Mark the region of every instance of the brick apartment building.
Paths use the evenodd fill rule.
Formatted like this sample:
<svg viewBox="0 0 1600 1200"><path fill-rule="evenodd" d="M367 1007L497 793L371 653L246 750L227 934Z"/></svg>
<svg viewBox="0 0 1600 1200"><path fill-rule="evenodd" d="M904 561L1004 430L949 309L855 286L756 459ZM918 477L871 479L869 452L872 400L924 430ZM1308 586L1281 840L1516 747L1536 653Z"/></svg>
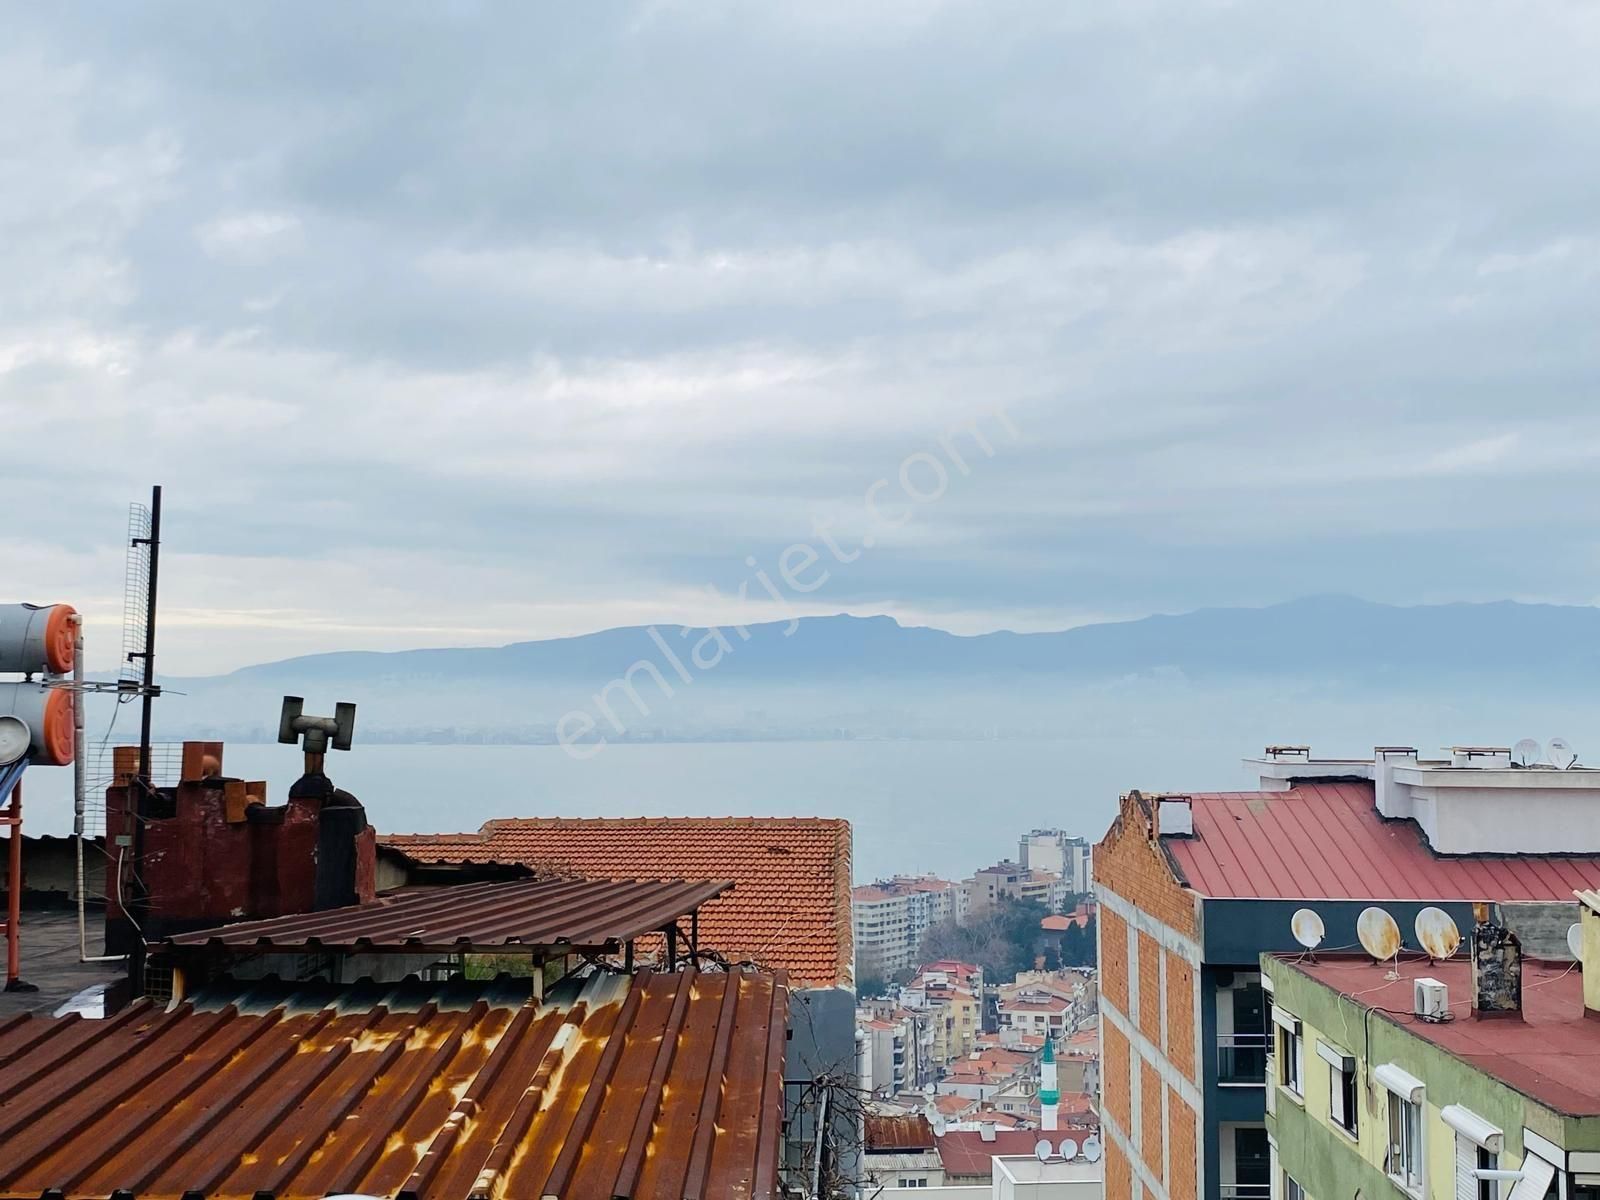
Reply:
<svg viewBox="0 0 1600 1200"><path fill-rule="evenodd" d="M1305 749L1291 747L1251 761L1262 789L1250 792L1122 797L1119 815L1093 853L1099 924L1105 1200L1269 1200L1273 1193L1265 1112L1266 1037L1260 954L1297 951L1289 923L1297 908L1313 905L1326 924L1327 947L1354 946L1356 918L1369 903L1386 906L1410 940L1415 916L1423 907L1440 906L1463 927L1471 926L1473 901L1497 902L1531 954L1556 952L1577 911L1572 891L1600 877L1600 783L1598 771L1512 767L1509 751L1461 751L1441 762L1420 761L1413 749L1380 748L1371 760L1313 760ZM1520 813L1514 830L1503 817L1510 804Z"/></svg>

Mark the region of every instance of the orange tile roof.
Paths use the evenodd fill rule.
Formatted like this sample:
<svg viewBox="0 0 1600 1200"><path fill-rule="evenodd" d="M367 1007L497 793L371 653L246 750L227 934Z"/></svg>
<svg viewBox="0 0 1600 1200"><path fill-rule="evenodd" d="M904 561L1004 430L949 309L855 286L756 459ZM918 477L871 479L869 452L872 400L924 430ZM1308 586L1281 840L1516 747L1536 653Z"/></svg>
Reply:
<svg viewBox="0 0 1600 1200"><path fill-rule="evenodd" d="M795 986L845 986L852 982L853 956L850 897L851 835L848 821L828 818L670 818L521 818L489 821L478 833L385 835L380 842L421 862L519 862L537 868L602 879L721 878L735 881L732 893L704 905L700 913L700 943L736 961L752 961L770 969L787 971Z"/></svg>

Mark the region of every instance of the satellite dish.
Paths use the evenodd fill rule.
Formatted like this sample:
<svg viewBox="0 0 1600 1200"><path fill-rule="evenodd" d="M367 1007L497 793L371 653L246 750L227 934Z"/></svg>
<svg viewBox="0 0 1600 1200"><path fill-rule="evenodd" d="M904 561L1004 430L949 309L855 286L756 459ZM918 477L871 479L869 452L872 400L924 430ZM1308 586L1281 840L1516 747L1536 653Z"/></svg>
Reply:
<svg viewBox="0 0 1600 1200"><path fill-rule="evenodd" d="M1036 1143L1034 1154L1040 1162L1046 1162L1051 1156L1053 1152L1052 1146L1048 1140L1042 1139Z"/></svg>
<svg viewBox="0 0 1600 1200"><path fill-rule="evenodd" d="M1519 765L1526 767L1546 764L1544 749L1537 740L1530 738L1525 738L1518 741L1513 749L1513 761Z"/></svg>
<svg viewBox="0 0 1600 1200"><path fill-rule="evenodd" d="M933 1132L936 1137L943 1137L947 1131L948 1126L945 1117L941 1114L935 1114L930 1123Z"/></svg>
<svg viewBox="0 0 1600 1200"><path fill-rule="evenodd" d="M937 1094L937 1089L935 1085L930 1083L923 1086L922 1093L925 1097L932 1098Z"/></svg>
<svg viewBox="0 0 1600 1200"><path fill-rule="evenodd" d="M1093 1164L1101 1160L1103 1152L1102 1145L1098 1137L1091 1135L1085 1142L1083 1146L1083 1154L1086 1160Z"/></svg>
<svg viewBox="0 0 1600 1200"><path fill-rule="evenodd" d="M1062 1140L1059 1149L1061 1158L1067 1161L1071 1161L1076 1158L1079 1152L1079 1147L1076 1141L1070 1137Z"/></svg>
<svg viewBox="0 0 1600 1200"><path fill-rule="evenodd" d="M1401 936L1396 920L1385 910L1376 906L1366 908L1360 913L1357 923L1357 934L1361 945L1374 960L1381 961L1396 957L1401 947Z"/></svg>
<svg viewBox="0 0 1600 1200"><path fill-rule="evenodd" d="M0 766L8 766L22 758L29 750L32 738L30 727L20 718L9 714L0 716Z"/></svg>
<svg viewBox="0 0 1600 1200"><path fill-rule="evenodd" d="M1291 929L1294 939L1307 950L1315 950L1325 939L1325 926L1321 917L1314 910L1303 908L1296 911L1291 918Z"/></svg>
<svg viewBox="0 0 1600 1200"><path fill-rule="evenodd" d="M1548 744L1548 751L1551 764L1560 769L1569 769L1577 763L1577 753L1566 739L1558 737L1550 740Z"/></svg>
<svg viewBox="0 0 1600 1200"><path fill-rule="evenodd" d="M1453 956L1461 944L1462 936L1454 920L1444 910L1430 905L1421 910L1415 919L1414 928L1417 940L1431 959L1447 959Z"/></svg>
<svg viewBox="0 0 1600 1200"><path fill-rule="evenodd" d="M1582 931L1581 924L1575 923L1569 927L1566 937L1567 946L1574 960L1581 962L1583 957L1582 952Z"/></svg>

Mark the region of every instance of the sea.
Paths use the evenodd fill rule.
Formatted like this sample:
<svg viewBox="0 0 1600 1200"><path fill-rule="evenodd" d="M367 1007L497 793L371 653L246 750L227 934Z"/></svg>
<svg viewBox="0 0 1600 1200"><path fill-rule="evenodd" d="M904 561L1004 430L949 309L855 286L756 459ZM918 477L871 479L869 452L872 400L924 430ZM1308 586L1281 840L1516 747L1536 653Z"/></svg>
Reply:
<svg viewBox="0 0 1600 1200"><path fill-rule="evenodd" d="M1016 854L1019 836L1035 828L1057 828L1098 840L1112 819L1123 790L1231 789L1251 785L1234 745L1210 740L1060 739L726 742L612 744L590 759L577 761L558 746L357 744L350 752L328 754L327 769L336 784L357 795L379 832L471 832L493 818L528 816L566 817L712 815L844 817L853 825L853 876L858 883L897 873L931 872L954 879ZM72 828L71 768L31 768L25 779L25 827L29 833L67 833ZM230 743L225 750L225 774L269 782L271 802L281 802L302 767L301 755L291 746Z"/></svg>

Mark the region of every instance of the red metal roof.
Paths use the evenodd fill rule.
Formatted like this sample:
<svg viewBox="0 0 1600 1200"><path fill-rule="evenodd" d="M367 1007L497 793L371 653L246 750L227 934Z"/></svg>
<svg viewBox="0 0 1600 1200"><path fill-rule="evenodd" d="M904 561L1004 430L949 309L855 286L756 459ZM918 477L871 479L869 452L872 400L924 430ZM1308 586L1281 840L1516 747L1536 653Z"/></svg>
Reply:
<svg viewBox="0 0 1600 1200"><path fill-rule="evenodd" d="M309 1198L349 1192L432 1200L462 1200L477 1194L583 1200L628 1197L773 1197L777 1192L788 988L770 974L683 973L600 976L558 990L546 1002L528 1001L526 983L357 986L354 990L268 984L214 1008L203 1000L166 1013L141 1002L108 1021L19 1017L0 1024L0 1197L87 1200L125 1189L143 1200L174 1200L183 1195Z"/></svg>
<svg viewBox="0 0 1600 1200"><path fill-rule="evenodd" d="M949 1131L939 1138L938 1151L947 1175L968 1178L992 1178L992 1157L999 1156L1033 1157L1038 1140L1048 1137L1054 1144L1069 1136L1080 1142L1084 1139L1073 1132L1077 1127L1065 1125L1056 1132L1047 1134L1035 1129L996 1129L992 1140L985 1141L980 1131Z"/></svg>
<svg viewBox="0 0 1600 1200"><path fill-rule="evenodd" d="M1305 782L1285 791L1192 794L1193 836L1163 836L1160 841L1190 888L1212 898L1306 899L1569 901L1574 890L1600 883L1600 856L1473 855L1448 857L1434 854L1413 820L1385 820L1376 811L1372 784L1365 782Z"/></svg>
<svg viewBox="0 0 1600 1200"><path fill-rule="evenodd" d="M908 1151L934 1148L937 1140L927 1119L921 1115L904 1115L892 1116L869 1113L864 1117L866 1150L874 1152Z"/></svg>
<svg viewBox="0 0 1600 1200"><path fill-rule="evenodd" d="M1430 963L1427 959L1402 959L1398 965L1399 980L1388 979L1394 961L1374 965L1371 959L1321 955L1314 961L1281 961L1342 994L1357 1007L1372 1009L1375 1014L1432 1043L1549 1108L1571 1116L1600 1116L1600 1023L1584 1015L1583 975L1570 964L1523 959L1522 1020L1476 1019L1471 1014L1473 987L1470 963L1464 954L1447 961ZM1446 984L1454 1020L1442 1024L1410 1020L1415 978L1432 977ZM1383 1010L1393 1010L1405 1015L1398 1021Z"/></svg>
<svg viewBox="0 0 1600 1200"><path fill-rule="evenodd" d="M656 882L527 879L422 889L379 897L374 903L232 924L174 935L166 943L177 948L208 946L424 950L446 952L463 947L486 948L514 946L527 949L615 951L628 941L664 928L734 886L727 882Z"/></svg>
<svg viewBox="0 0 1600 1200"><path fill-rule="evenodd" d="M511 819L487 822L477 834L383 836L381 842L421 861L518 861L546 871L561 871L594 879L732 879L735 892L706 904L701 914L701 945L723 952L729 958L787 972L796 985L829 986L849 983L854 969L850 894L851 838L849 822L835 818L741 818Z"/></svg>

